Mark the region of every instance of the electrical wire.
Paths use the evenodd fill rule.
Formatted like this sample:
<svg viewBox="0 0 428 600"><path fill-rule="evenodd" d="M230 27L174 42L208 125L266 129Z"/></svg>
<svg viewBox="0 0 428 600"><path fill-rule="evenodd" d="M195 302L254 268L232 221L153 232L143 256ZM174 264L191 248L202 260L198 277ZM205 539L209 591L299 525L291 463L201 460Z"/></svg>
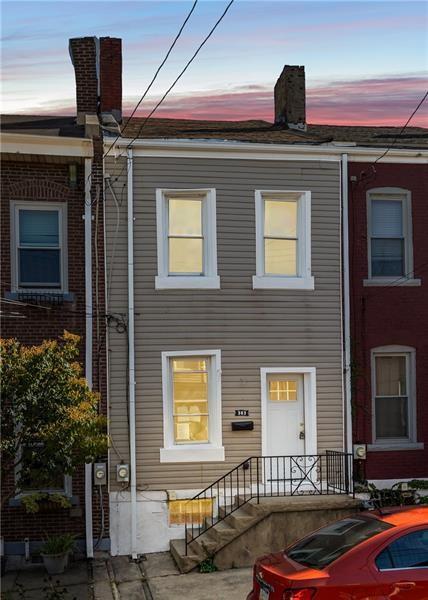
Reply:
<svg viewBox="0 0 428 600"><path fill-rule="evenodd" d="M167 52L164 58L159 66L156 71L153 77L148 86L139 100L132 112L127 122L122 130L117 136L103 156L103 160L107 156L116 143L119 138L122 137L130 121L138 109L144 99L151 88L163 66L164 66L177 42L181 35L185 26L190 18L196 7L198 0L195 0L191 8Z"/></svg>
<svg viewBox="0 0 428 600"><path fill-rule="evenodd" d="M125 148L125 152L131 147L135 140L139 138L142 131L148 121L160 106L178 82L190 66L204 46L213 34L231 7L235 0L230 0L230 1L221 15L209 32L200 44L192 56L159 101L144 120L137 133ZM118 158L123 156L124 152L122 152Z"/></svg>
<svg viewBox="0 0 428 600"><path fill-rule="evenodd" d="M381 156L380 156L373 162L373 166L385 156L391 149L395 144L397 140L402 134L409 124L412 119L424 102L428 96L428 89L406 122L403 126L400 131L395 137L390 145Z"/></svg>

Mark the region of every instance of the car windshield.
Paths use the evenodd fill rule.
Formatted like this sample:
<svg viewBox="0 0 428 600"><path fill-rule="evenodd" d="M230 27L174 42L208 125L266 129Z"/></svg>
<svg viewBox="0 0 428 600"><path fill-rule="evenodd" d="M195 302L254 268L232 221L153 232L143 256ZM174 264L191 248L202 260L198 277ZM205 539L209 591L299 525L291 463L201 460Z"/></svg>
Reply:
<svg viewBox="0 0 428 600"><path fill-rule="evenodd" d="M366 540L394 526L377 519L365 516L353 516L328 525L293 545L286 550L286 556L303 565L317 569L321 569L327 566L346 552Z"/></svg>

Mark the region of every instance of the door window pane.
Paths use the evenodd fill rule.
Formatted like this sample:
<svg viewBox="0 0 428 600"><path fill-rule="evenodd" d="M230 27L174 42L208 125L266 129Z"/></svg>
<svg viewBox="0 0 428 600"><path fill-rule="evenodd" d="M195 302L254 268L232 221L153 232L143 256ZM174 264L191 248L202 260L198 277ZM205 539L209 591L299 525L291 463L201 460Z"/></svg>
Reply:
<svg viewBox="0 0 428 600"><path fill-rule="evenodd" d="M395 541L382 551L376 559L376 564L379 570L388 569L403 569L428 567L428 530L426 529L407 534L401 537Z"/></svg>
<svg viewBox="0 0 428 600"><path fill-rule="evenodd" d="M208 401L209 391L209 375L207 370L208 362L206 358L190 357L171 360L172 372L173 396L174 438L176 443L188 443L192 442L205 443L209 442L209 405Z"/></svg>
<svg viewBox="0 0 428 600"><path fill-rule="evenodd" d="M264 250L265 254L265 274L295 276L297 273L297 240L277 239L265 239L265 246Z"/></svg>
<svg viewBox="0 0 428 600"><path fill-rule="evenodd" d="M58 211L38 210L19 210L19 242L21 246L25 245L36 246L59 246L59 218Z"/></svg>
<svg viewBox="0 0 428 600"><path fill-rule="evenodd" d="M265 236L285 238L297 238L297 202L293 201L265 200L265 219L264 230Z"/></svg>
<svg viewBox="0 0 428 600"><path fill-rule="evenodd" d="M269 399L272 401L297 401L297 382L294 380L269 380Z"/></svg>

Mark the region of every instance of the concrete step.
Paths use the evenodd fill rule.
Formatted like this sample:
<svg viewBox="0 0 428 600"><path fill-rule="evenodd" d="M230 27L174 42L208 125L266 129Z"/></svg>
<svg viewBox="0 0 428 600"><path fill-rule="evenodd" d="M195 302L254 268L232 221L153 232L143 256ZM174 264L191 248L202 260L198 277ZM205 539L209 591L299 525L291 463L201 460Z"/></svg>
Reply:
<svg viewBox="0 0 428 600"><path fill-rule="evenodd" d="M202 547L194 541L188 548L188 554L185 553L185 544L184 539L176 539L170 541L170 551L181 573L185 573L189 572L198 566L207 556Z"/></svg>

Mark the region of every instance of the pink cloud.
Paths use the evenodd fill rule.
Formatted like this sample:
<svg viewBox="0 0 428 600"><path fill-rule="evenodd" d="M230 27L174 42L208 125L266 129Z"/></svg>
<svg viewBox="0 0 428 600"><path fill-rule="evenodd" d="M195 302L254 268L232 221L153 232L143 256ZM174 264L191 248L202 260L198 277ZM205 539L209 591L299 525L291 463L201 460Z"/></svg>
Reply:
<svg viewBox="0 0 428 600"><path fill-rule="evenodd" d="M415 75L332 82L307 89L307 119L309 123L400 126L404 124L426 91L426 78ZM246 86L234 87L226 91L201 92L169 96L156 112L155 116L169 118L220 120L238 120L261 119L271 122L273 118L273 88L255 84ZM74 100L45 103L34 107L33 114L46 114L69 115L75 114ZM411 125L428 127L428 99L411 121ZM144 104L144 109L137 112L137 116L146 116L151 110L159 99L151 97ZM125 114L129 115L133 109L137 99L125 97L123 107Z"/></svg>

